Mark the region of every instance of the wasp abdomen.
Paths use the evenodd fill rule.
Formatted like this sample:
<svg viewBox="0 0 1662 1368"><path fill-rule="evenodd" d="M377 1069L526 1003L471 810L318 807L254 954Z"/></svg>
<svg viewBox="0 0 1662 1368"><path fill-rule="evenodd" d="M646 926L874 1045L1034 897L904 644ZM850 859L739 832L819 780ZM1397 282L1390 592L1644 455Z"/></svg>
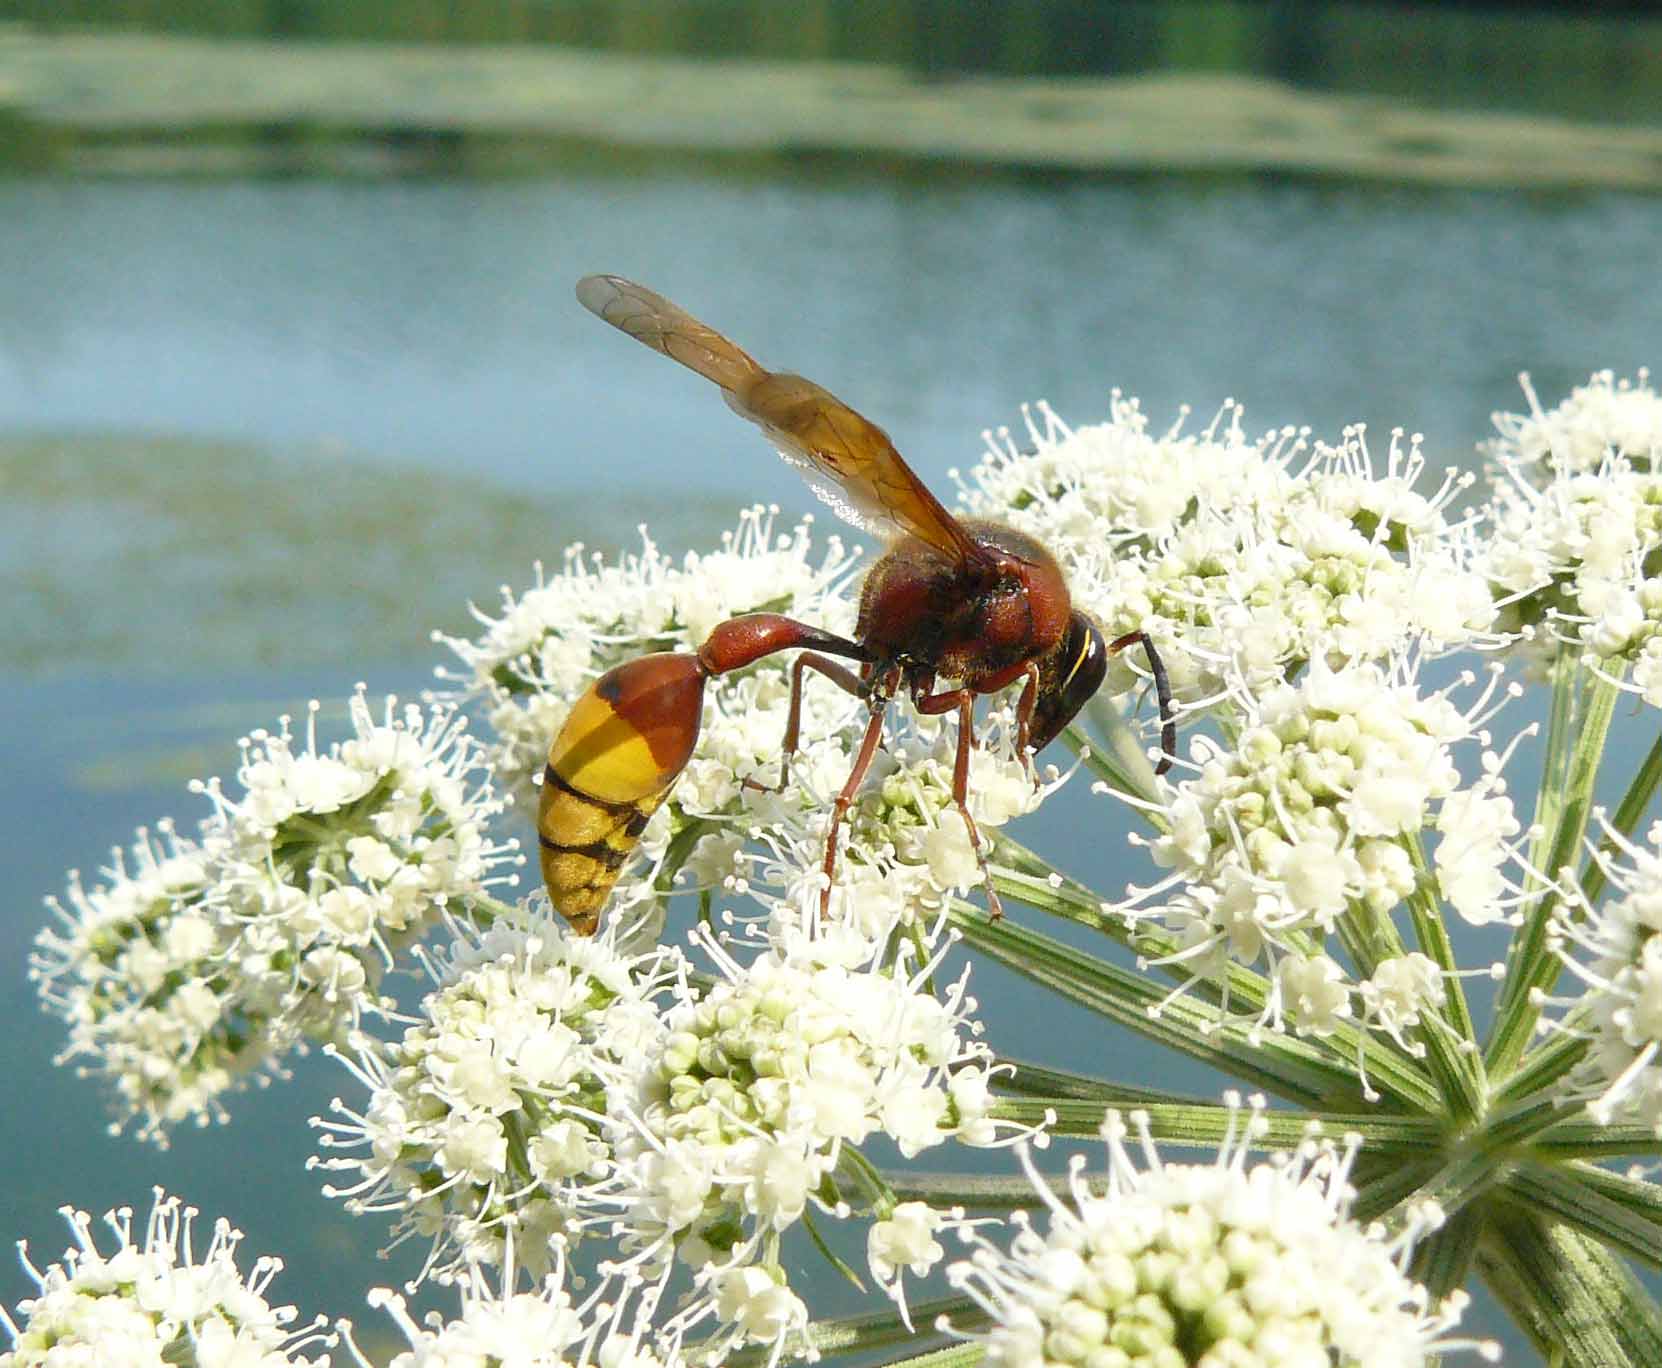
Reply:
<svg viewBox="0 0 1662 1368"><path fill-rule="evenodd" d="M627 857L690 758L699 733L705 672L696 655L662 652L625 663L602 676L577 700L550 749L539 804L538 827L542 873L553 905L581 936L595 933L601 911Z"/></svg>

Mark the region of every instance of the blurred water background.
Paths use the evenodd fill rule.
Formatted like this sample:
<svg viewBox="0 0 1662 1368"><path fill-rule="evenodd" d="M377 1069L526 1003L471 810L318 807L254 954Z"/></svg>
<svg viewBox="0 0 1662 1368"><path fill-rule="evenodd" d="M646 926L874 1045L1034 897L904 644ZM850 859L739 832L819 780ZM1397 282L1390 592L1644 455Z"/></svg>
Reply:
<svg viewBox="0 0 1662 1368"><path fill-rule="evenodd" d="M0 751L10 914L0 920L6 1095L0 1139L16 1175L0 1199L0 1233L52 1258L65 1242L56 1206L143 1205L154 1182L234 1220L290 1265L277 1287L304 1308L363 1319L361 1289L409 1275L411 1258L372 1264L382 1232L319 1197L305 1122L345 1080L327 1061L303 1060L292 1083L235 1101L229 1130L180 1134L165 1154L105 1134L98 1090L48 1062L62 1040L22 978L43 897L157 817L196 815L185 781L235 767L235 737L317 697L425 688L442 653L427 641L576 540L607 550L638 545L637 523L668 549L705 547L751 500L816 511L801 483L698 382L598 327L571 299L578 275L608 269L649 281L771 363L811 374L878 420L937 491L1037 397L1077 422L1104 418L1113 387L1139 396L1157 426L1237 398L1253 431L1291 423L1328 438L1363 420L1381 451L1393 426L1424 432L1432 463L1474 466L1493 411L1522 405L1515 375L1526 367L1549 403L1602 366L1628 374L1655 358L1662 311L1654 264L1662 214L1662 25L1616 6L1571 17L1504 6L995 3L654 3L47 0L0 4ZM994 1042L1014 1054L1209 1091L1217 1082L1071 1020L994 971L976 971ZM1080 791L1025 822L1020 838L1043 852L1092 852L1076 871L1108 889L1146 871L1117 838L1124 816ZM30 1285L0 1260L0 1300L12 1304Z"/></svg>

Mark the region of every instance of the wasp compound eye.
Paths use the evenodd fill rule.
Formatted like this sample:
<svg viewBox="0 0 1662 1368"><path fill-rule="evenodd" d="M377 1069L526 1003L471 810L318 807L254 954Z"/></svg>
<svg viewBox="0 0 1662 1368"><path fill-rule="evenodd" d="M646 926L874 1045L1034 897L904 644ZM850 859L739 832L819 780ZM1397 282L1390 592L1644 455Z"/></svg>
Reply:
<svg viewBox="0 0 1662 1368"><path fill-rule="evenodd" d="M1053 658L1053 673L1043 683L1034 710L1028 741L1035 752L1042 749L1058 735L1097 691L1105 678L1108 662L1108 650L1101 632L1091 620L1082 613L1074 612L1071 618L1069 632L1061 648Z"/></svg>

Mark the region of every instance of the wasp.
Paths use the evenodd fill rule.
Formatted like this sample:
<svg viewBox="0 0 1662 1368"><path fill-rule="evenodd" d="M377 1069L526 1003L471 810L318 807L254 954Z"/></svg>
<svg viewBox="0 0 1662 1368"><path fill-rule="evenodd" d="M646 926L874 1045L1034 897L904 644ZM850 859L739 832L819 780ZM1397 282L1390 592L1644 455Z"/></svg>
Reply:
<svg viewBox="0 0 1662 1368"><path fill-rule="evenodd" d="M1026 758L1052 741L1100 687L1110 654L1139 643L1149 658L1163 721L1160 774L1169 768L1176 746L1168 676L1146 633L1135 631L1108 642L1092 619L1074 607L1056 559L1036 539L996 522L953 517L906 464L884 431L816 383L793 373L769 371L730 340L647 287L615 275L590 275L577 283L576 297L592 314L714 383L737 414L756 424L823 500L852 525L889 541L863 583L854 637L846 638L772 612L740 616L719 624L695 652L655 653L624 663L600 677L576 702L549 750L537 815L542 873L552 902L579 935L593 934L621 867L689 760L699 735L705 682L785 650L796 650L778 787L784 787L798 742L803 681L809 670L865 702L870 715L847 781L835 801L825 845L821 913L828 912L840 828L881 743L886 709L903 691L922 715L956 714L959 723L952 796L985 873L985 850L966 803L976 698L1021 685L1016 712L1018 752ZM1000 904L988 878L989 912L1000 916Z"/></svg>

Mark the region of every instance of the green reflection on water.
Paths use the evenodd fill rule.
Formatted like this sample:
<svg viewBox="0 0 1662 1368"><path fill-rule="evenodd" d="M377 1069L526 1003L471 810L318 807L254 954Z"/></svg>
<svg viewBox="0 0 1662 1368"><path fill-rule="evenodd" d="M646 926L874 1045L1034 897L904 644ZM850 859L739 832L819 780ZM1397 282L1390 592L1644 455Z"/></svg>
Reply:
<svg viewBox="0 0 1662 1368"><path fill-rule="evenodd" d="M540 6L457 7L446 4L230 7L217 19L190 5L42 6L12 2L29 26L0 27L0 167L128 174L514 174L588 167L618 155L696 157L736 170L777 169L826 159L870 171L1015 168L1097 174L1173 171L1487 185L1658 187L1662 173L1662 110L1662 22L1638 18L1478 13L1355 5L1129 4L1094 9L1067 2L949 7L936 0L800 8L787 16L762 4Z"/></svg>
<svg viewBox="0 0 1662 1368"><path fill-rule="evenodd" d="M114 669L156 674L421 657L432 629L471 633L468 602L494 608L499 584L527 585L534 560L558 570L564 545L580 540L597 550L639 545L633 530L643 519L669 544L705 544L733 512L674 490L640 492L621 508L577 489L523 494L417 468L376 468L341 452L278 453L255 446L174 437L90 434L0 438L0 596L6 604L5 667L35 673Z"/></svg>
<svg viewBox="0 0 1662 1368"><path fill-rule="evenodd" d="M1654 19L1582 6L1550 9L1290 0L1119 0L1111 6L1076 0L812 0L787 6L764 0L485 0L459 5L452 0L0 0L0 13L51 30L94 27L226 37L267 37L461 44L560 44L623 52L791 60L878 62L925 72L1021 75L1107 75L1169 70L1251 73L1322 89L1401 95L1438 106L1498 107L1636 122L1662 116L1662 27Z"/></svg>

